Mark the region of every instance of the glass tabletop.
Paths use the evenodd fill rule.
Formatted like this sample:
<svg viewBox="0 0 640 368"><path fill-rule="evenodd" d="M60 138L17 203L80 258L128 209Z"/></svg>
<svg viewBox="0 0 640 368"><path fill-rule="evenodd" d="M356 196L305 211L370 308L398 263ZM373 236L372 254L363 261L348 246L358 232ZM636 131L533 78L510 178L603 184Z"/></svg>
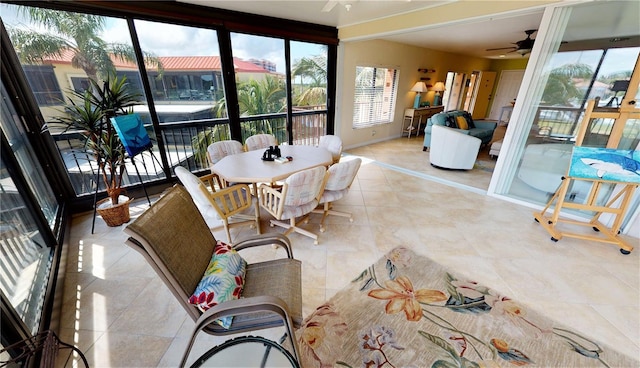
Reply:
<svg viewBox="0 0 640 368"><path fill-rule="evenodd" d="M275 342L262 337L244 336L227 341L220 345L213 347L196 360L191 366L192 368L201 367L275 367L300 368L300 366L291 353Z"/></svg>

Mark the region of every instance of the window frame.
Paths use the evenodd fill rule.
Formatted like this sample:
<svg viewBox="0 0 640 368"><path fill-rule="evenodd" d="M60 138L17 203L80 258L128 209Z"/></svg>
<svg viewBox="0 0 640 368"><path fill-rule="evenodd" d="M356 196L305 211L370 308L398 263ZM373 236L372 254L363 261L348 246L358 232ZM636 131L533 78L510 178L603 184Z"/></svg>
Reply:
<svg viewBox="0 0 640 368"><path fill-rule="evenodd" d="M60 104L60 101L64 101L64 96L57 79L52 65L42 64L44 65L23 65L22 67L24 70L26 78L34 95L40 106L56 106Z"/></svg>
<svg viewBox="0 0 640 368"><path fill-rule="evenodd" d="M378 125L393 123L395 116L400 70L397 68L382 66L362 65L356 65L356 75L354 83L354 104L352 129L361 129ZM364 80L359 77L366 73L366 69L372 69L371 73L371 80ZM381 70L384 74L384 82L379 86L379 73ZM363 105L365 111L369 111L366 116L362 115L363 107L358 105ZM375 108L375 104L380 104L380 109ZM366 88L371 89L370 91L361 91ZM359 99L364 99L364 102L358 102ZM368 86L362 82L370 82Z"/></svg>

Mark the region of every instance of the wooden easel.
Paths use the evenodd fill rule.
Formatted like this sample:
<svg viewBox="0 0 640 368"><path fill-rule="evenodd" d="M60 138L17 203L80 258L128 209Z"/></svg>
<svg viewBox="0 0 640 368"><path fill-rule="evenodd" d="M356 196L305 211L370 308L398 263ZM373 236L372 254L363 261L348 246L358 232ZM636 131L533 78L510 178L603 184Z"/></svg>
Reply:
<svg viewBox="0 0 640 368"><path fill-rule="evenodd" d="M546 206L541 212L534 213L535 220L540 223L551 236L551 241L559 241L563 236L580 239L596 241L618 245L622 254L629 254L634 247L619 236L619 231L632 197L639 184L614 181L574 178L567 175ZM589 100L575 145L581 147L591 119L602 118L615 119L614 124L606 148L618 148L627 119L640 119L640 111L634 108L635 104L634 98L640 79L640 58L638 58L630 83L631 87L623 100L620 108L595 108L597 100ZM572 181L585 181L591 183L591 189L585 204L565 201L565 198ZM590 211L594 211L595 215L588 222L565 219L560 218L560 213L563 208ZM604 184L616 184L622 187L605 205L598 205L597 201L600 190ZM556 227L560 223L591 227L599 235L587 235L583 233L574 233L561 231ZM605 213L616 215L610 227L600 222L599 217ZM556 201L551 217L545 214Z"/></svg>

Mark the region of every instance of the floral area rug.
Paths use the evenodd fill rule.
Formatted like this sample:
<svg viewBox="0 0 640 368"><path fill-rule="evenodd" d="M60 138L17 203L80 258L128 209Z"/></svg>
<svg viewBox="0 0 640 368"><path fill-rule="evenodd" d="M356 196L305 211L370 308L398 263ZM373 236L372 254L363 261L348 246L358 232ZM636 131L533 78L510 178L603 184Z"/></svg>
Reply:
<svg viewBox="0 0 640 368"><path fill-rule="evenodd" d="M402 367L463 368L530 366L535 367L639 367L640 363L524 307L517 302L471 280L459 277L438 264L401 247L393 250L375 264L365 270L345 288L307 317L296 335L300 350L303 367Z"/></svg>

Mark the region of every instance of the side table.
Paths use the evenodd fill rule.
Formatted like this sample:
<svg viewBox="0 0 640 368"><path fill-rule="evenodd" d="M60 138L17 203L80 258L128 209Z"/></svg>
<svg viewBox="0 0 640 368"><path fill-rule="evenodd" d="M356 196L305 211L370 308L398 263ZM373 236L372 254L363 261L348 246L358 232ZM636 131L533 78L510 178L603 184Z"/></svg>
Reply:
<svg viewBox="0 0 640 368"><path fill-rule="evenodd" d="M498 125L503 126L501 125L506 125L508 124L514 107L513 105L508 105L510 106L505 106L501 107L500 115L499 116L498 121ZM503 115L507 115L504 121L503 119Z"/></svg>
<svg viewBox="0 0 640 368"><path fill-rule="evenodd" d="M427 119L436 114L444 110L444 106L440 105L441 106L434 106L418 108L409 108L405 109L402 126L401 136L406 133L409 139L415 130L415 136L418 136L420 133L422 123L426 125ZM406 125L407 120L410 124ZM413 125L417 122L417 126Z"/></svg>

